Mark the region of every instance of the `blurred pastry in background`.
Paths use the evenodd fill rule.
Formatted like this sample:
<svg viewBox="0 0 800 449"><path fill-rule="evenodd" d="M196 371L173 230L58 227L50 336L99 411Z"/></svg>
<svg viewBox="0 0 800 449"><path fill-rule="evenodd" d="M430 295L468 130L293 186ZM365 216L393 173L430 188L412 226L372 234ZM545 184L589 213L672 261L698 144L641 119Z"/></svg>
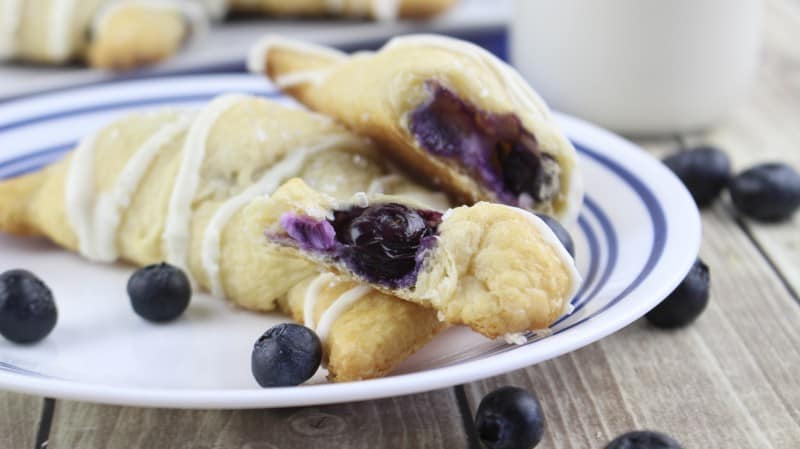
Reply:
<svg viewBox="0 0 800 449"><path fill-rule="evenodd" d="M457 0L294 0L290 1L282 0L229 0L231 10L235 12L246 12L264 14L276 16L332 16L356 18L370 18L378 20L393 20L397 18L412 18L416 19L429 18L445 11L455 4Z"/></svg>
<svg viewBox="0 0 800 449"><path fill-rule="evenodd" d="M0 0L0 59L54 65L82 62L92 67L118 70L140 67L161 61L177 53L191 37L208 27L209 14L203 6L207 3L211 9L214 2L203 0L204 4L194 1L120 0Z"/></svg>

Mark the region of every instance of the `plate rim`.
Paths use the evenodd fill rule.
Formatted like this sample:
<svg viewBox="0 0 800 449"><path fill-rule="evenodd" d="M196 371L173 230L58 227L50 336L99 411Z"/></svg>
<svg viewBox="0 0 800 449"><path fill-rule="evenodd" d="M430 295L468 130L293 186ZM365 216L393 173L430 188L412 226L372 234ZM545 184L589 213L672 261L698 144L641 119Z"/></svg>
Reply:
<svg viewBox="0 0 800 449"><path fill-rule="evenodd" d="M613 133L575 117L554 113L558 122L569 129L568 136L579 146L594 152L619 165L647 188L664 213L667 235L663 236L665 242L671 242L670 230L676 227L676 219L667 215L665 205L690 207L680 212L683 225L681 245L666 248L661 260L670 250L677 259L676 265L668 269L655 264L638 285L618 299L641 298L625 310L618 310L614 304L598 315L606 318L588 321L548 338L549 345L537 345L535 350L522 347L489 356L493 363L486 363L486 358L410 373L354 382L268 389L180 389L125 387L51 378L0 371L0 389L58 398L119 405L170 408L236 409L305 406L358 401L420 393L487 378L547 360L600 340L638 319L670 293L680 282L691 267L699 250L702 230L699 212L685 187L668 169L638 146ZM637 166L651 176L646 180L631 173L631 166ZM216 79L233 77L251 80L253 75L218 75L208 75ZM652 282L657 273L661 282L645 294L641 290ZM157 84L166 80L184 78L180 76L145 80ZM618 313L609 315L610 310Z"/></svg>

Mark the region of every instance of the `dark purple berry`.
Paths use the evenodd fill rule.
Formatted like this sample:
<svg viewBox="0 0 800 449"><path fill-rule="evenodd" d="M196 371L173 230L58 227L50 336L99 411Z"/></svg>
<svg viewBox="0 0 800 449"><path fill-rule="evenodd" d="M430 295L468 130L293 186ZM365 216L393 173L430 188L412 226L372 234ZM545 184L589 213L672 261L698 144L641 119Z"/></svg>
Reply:
<svg viewBox="0 0 800 449"><path fill-rule="evenodd" d="M786 164L776 163L769 163L755 166L741 173L730 182L729 189L732 200L737 209L747 217L766 222L777 222L789 219L800 207L800 174Z"/></svg>
<svg viewBox="0 0 800 449"><path fill-rule="evenodd" d="M604 449L682 449L681 445L674 439L662 433L650 431L637 431L624 434L611 441Z"/></svg>
<svg viewBox="0 0 800 449"><path fill-rule="evenodd" d="M729 157L719 149L707 146L688 150L670 156L664 159L664 164L672 170L684 184L692 195L698 207L705 207L711 204L719 196L731 177L731 165Z"/></svg>
<svg viewBox="0 0 800 449"><path fill-rule="evenodd" d="M542 440L545 422L543 413L538 399L532 394L523 389L515 387L502 387L486 395L479 404L476 416L476 428L479 438L488 449L532 449Z"/></svg>
<svg viewBox="0 0 800 449"><path fill-rule="evenodd" d="M322 347L318 336L310 329L299 324L283 323L271 328L258 339L254 346L251 358L251 367L253 375L261 387L278 387L299 385L312 377L320 366L322 358Z"/></svg>
<svg viewBox="0 0 800 449"><path fill-rule="evenodd" d="M43 339L54 329L58 316L57 309L50 289L35 275L25 270L18 269L4 272L0 276L0 334L9 340L16 343L34 343Z"/></svg>
<svg viewBox="0 0 800 449"><path fill-rule="evenodd" d="M189 279L181 269L164 263L144 267L136 271L129 280L127 290L134 311L144 319L154 322L164 322L171 321L179 317L188 307L192 293L191 285Z"/></svg>
<svg viewBox="0 0 800 449"><path fill-rule="evenodd" d="M646 315L646 319L654 326L667 329L685 326L694 321L703 311L708 304L710 289L710 275L708 267L698 258L680 285L664 300Z"/></svg>
<svg viewBox="0 0 800 449"><path fill-rule="evenodd" d="M574 258L575 256L575 250L573 238L569 232L554 218L543 214L536 214L541 220L545 222L565 248L570 255Z"/></svg>
<svg viewBox="0 0 800 449"><path fill-rule="evenodd" d="M333 225L336 231L336 239L341 245L339 256L350 269L368 280L395 287L414 274L418 266L418 256L435 232L441 216L435 212L417 211L396 203L387 203L364 208L358 207L334 213Z"/></svg>

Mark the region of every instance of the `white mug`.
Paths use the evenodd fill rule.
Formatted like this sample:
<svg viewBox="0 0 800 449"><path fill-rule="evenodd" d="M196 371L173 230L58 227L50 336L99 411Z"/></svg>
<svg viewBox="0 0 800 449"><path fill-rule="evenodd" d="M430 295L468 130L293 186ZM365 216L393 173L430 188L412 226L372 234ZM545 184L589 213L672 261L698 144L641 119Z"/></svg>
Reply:
<svg viewBox="0 0 800 449"><path fill-rule="evenodd" d="M694 130L708 126L732 108L746 92L755 75L759 54L761 5L759 0L517 0L512 21L511 46L512 61L533 86L555 109L575 115L626 134L660 134Z"/></svg>

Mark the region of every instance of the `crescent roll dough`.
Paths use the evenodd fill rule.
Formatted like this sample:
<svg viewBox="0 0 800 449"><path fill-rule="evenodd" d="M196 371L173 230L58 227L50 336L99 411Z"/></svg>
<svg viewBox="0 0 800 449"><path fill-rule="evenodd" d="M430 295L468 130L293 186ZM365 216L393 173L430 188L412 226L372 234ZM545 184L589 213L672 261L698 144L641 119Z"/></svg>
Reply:
<svg viewBox="0 0 800 449"><path fill-rule="evenodd" d="M457 0L294 0L290 1L282 0L230 0L231 10L242 12L252 12L280 16L321 16L326 15L350 17L369 17L381 20L390 20L397 17L406 18L427 18L438 14L444 11L454 4Z"/></svg>
<svg viewBox="0 0 800 449"><path fill-rule="evenodd" d="M13 59L46 64L63 64L76 60L86 61L92 67L114 69L129 69L160 61L178 52L191 35L201 33L207 27L209 18L201 5L191 1L124 0L0 0L0 60Z"/></svg>
<svg viewBox="0 0 800 449"><path fill-rule="evenodd" d="M450 210L442 214L406 198L393 196L356 194L352 200L343 201L313 190L299 178L288 182L270 197L256 200L245 209L250 222L262 228L268 247L277 247L290 256L299 256L354 280L367 283L377 290L435 310L443 321L452 324L463 324L491 338L546 328L569 309L569 304L580 283L580 277L570 256L546 224L533 214L515 207L483 202Z"/></svg>
<svg viewBox="0 0 800 449"><path fill-rule="evenodd" d="M288 178L299 176L333 197L347 198L358 192L401 192L435 207L446 207L443 199L390 172L378 160L370 143L349 133L328 118L297 109L285 107L261 98L235 94L219 97L198 111L162 110L129 115L83 139L76 150L61 161L31 175L0 182L0 230L19 235L44 235L63 247L96 261L111 262L119 258L140 266L165 261L186 269L197 285L246 308L269 311L292 290L293 294L283 300L283 309L302 320L303 311L291 306L304 281L318 272L308 261L264 249L262 230L243 212L250 201L269 194ZM326 339L331 375L335 380L351 380L382 375L430 339L441 327L433 312L369 290L367 300L337 314ZM336 287L321 289L312 314L322 314L336 298ZM361 331L371 339L362 342ZM382 328L369 329L370 322Z"/></svg>
<svg viewBox="0 0 800 449"><path fill-rule="evenodd" d="M388 156L449 192L460 202L472 203L483 200L529 208L569 222L575 218L582 199L582 190L575 150L559 129L545 104L511 67L476 45L446 37L421 35L395 38L379 51L346 55L332 49L275 37L267 37L251 49L249 64L251 71L265 73L279 87L312 109L334 117L358 133L373 138Z"/></svg>

